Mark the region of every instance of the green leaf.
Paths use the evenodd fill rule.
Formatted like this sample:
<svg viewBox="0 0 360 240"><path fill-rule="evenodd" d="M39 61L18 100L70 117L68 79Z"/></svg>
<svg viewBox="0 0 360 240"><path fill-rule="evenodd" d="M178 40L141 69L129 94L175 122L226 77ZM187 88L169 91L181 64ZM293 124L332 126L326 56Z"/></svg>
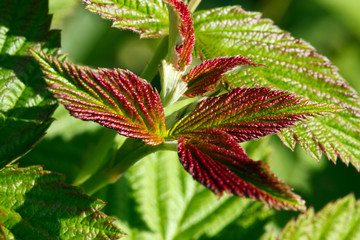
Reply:
<svg viewBox="0 0 360 240"><path fill-rule="evenodd" d="M15 0L4 0L0 2L0 118L0 169L8 163L15 160L28 151L44 134L51 122L50 117L56 106L56 103L46 89L39 66L28 51L29 47L42 50L48 53L56 53L60 43L59 31L49 31L51 17L48 13L48 0L31 0L27 1Z"/></svg>
<svg viewBox="0 0 360 240"><path fill-rule="evenodd" d="M220 237L232 235L226 230L235 230L236 239L248 236L253 236L248 239L257 239L262 233L263 226L273 212L261 203L236 197L226 196L219 198L211 192L193 180L191 176L183 169L178 160L176 152L158 152L147 157L130 168L118 182L103 189L99 194L108 204L103 210L108 214L119 219L121 228L128 233L127 239L142 239L147 240L176 239L180 240L193 239L229 239Z"/></svg>
<svg viewBox="0 0 360 240"><path fill-rule="evenodd" d="M114 219L103 214L100 210L104 205L102 201L87 196L81 193L80 189L67 185L63 184L64 177L60 175L45 171L40 166L34 166L26 168L18 168L15 166L9 166L0 171L0 210L4 216L0 216L0 220L8 231L15 237L21 239L118 239L125 234L114 224Z"/></svg>
<svg viewBox="0 0 360 240"><path fill-rule="evenodd" d="M216 57L242 55L250 58L255 62L268 66L268 68L252 68L226 75L226 82L234 87L245 86L249 87L262 86L270 86L283 90L287 90L306 97L313 101L335 104L348 110L333 115L314 119L305 124L300 124L284 133L283 142L292 149L296 141L315 157L319 159L322 151L334 162L338 156L346 163L351 162L356 168L360 170L360 152L358 148L360 144L360 103L358 95L338 73L336 69L327 58L317 53L310 44L300 39L296 39L286 32L274 25L270 19L262 19L259 13L245 11L238 6L213 9L208 11L201 11L194 14L194 24L196 39L196 54L205 59L210 59Z"/></svg>
<svg viewBox="0 0 360 240"><path fill-rule="evenodd" d="M357 201L353 195L349 195L345 197L336 201L336 202L327 204L322 210L315 214L313 208L309 209L307 213L300 215L295 221L294 219L287 223L285 227L279 235L273 233L269 233L262 239L277 239L281 240L294 239L307 239L311 240L330 239L344 239L348 240L352 239L355 240L360 238L360 230L359 226L360 220L360 200Z"/></svg>
<svg viewBox="0 0 360 240"><path fill-rule="evenodd" d="M153 89L150 83L144 80L127 70L117 69L110 69L100 68L96 70L62 61L55 57L49 56L41 52L31 51L40 64L46 76L46 81L49 85L49 89L69 111L73 116L86 121L93 121L101 125L115 130L121 135L129 137L143 139L147 145L158 145L164 141L165 129L165 119L159 93Z"/></svg>
<svg viewBox="0 0 360 240"><path fill-rule="evenodd" d="M130 30L139 33L141 38L152 37L160 37L168 34L168 12L164 2L161 0L149 0L145 1L141 0L132 0L128 1L124 0L81 0L88 5L86 8L92 12L100 14L102 18L112 20L113 22L113 27Z"/></svg>

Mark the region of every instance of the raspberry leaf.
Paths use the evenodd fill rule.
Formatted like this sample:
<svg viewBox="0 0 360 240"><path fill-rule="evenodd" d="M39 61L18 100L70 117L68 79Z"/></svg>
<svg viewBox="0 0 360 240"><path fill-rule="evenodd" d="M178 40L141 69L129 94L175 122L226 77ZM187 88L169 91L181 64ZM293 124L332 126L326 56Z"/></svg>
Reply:
<svg viewBox="0 0 360 240"><path fill-rule="evenodd" d="M274 231L267 233L262 239L282 240L293 239L310 239L314 240L327 239L357 239L360 235L360 230L358 226L360 219L360 201L355 199L354 195L351 194L334 202L329 203L315 215L314 209L310 208L306 213L300 215L295 219L290 220L280 234L275 234Z"/></svg>
<svg viewBox="0 0 360 240"><path fill-rule="evenodd" d="M60 44L60 36L59 31L50 31L49 28L51 21L51 17L48 13L48 0L30 0L26 1L12 0L1 0L0 5L0 107L0 169L9 163L16 160L31 149L34 145L45 133L52 121L50 117L56 107L56 103L46 88L40 68L27 49L30 47L50 53L56 53Z"/></svg>
<svg viewBox="0 0 360 240"><path fill-rule="evenodd" d="M86 9L90 10L90 11L101 15L102 18L112 20L113 22L113 27L130 30L139 33L141 38L158 37L163 36L168 34L168 13L165 4L162 0L149 0L145 1L141 0L133 0L129 1L119 0L83 0L81 1L87 4Z"/></svg>
<svg viewBox="0 0 360 240"><path fill-rule="evenodd" d="M194 13L194 26L196 38L196 54L205 59L209 59L222 56L241 55L251 58L256 62L268 66L268 68L252 68L226 75L229 84L234 87L245 87L270 86L278 89L290 91L321 103L335 104L348 110L324 117L313 119L309 122L300 124L285 131L281 138L285 144L292 149L298 141L314 158L320 159L322 151L326 154L328 158L334 161L339 157L346 163L351 162L359 171L360 167L360 152L357 148L360 144L360 97L339 74L337 68L325 57L316 52L310 44L300 39L296 39L286 32L280 29L269 19L262 19L260 13L244 11L240 6L230 6Z"/></svg>
<svg viewBox="0 0 360 240"><path fill-rule="evenodd" d="M180 160L186 170L198 181L210 189L218 195L222 195L224 191L228 193L250 198L262 201L271 207L298 210L305 210L304 201L298 196L291 192L291 187L287 185L272 174L265 162L259 161L254 161L248 157L243 149L232 136L224 132L217 130L210 130L199 136L193 138L186 142L184 138L180 138L178 148L178 152Z"/></svg>
<svg viewBox="0 0 360 240"><path fill-rule="evenodd" d="M51 56L48 56L41 52L31 51L41 65L50 90L69 111L71 115L86 121L93 121L111 129L115 129L119 134L130 137L143 139L147 145L158 145L164 141L163 137L165 133L165 122L163 110L159 94L153 88L151 84L137 76L128 70L100 68L96 70L72 64L65 61L61 61Z"/></svg>
<svg viewBox="0 0 360 240"><path fill-rule="evenodd" d="M173 65L178 67L179 70L184 71L186 66L190 65L192 58L192 54L195 41L194 30L193 26L192 15L187 5L183 2L179 0L163 0L168 4L169 8L170 27L169 48L169 62L173 63Z"/></svg>
<svg viewBox="0 0 360 240"><path fill-rule="evenodd" d="M3 222L4 231L9 239L17 238L24 239L118 239L125 234L114 224L114 219L100 212L105 204L100 200L82 194L79 189L63 183L64 177L60 175L45 171L40 166L34 166L26 168L19 168L16 166L10 166L0 170L0 222Z"/></svg>
<svg viewBox="0 0 360 240"><path fill-rule="evenodd" d="M222 80L222 75L226 73L231 70L239 70L245 69L251 66L258 66L257 64L252 62L250 59L240 56L236 56L232 57L221 57L208 60L190 70L188 74L184 76L182 80L187 83L188 88L184 96L193 97L197 95L202 95L207 92L214 91L219 82Z"/></svg>
<svg viewBox="0 0 360 240"><path fill-rule="evenodd" d="M260 87L258 88L238 88L234 89L229 92L218 97L211 97L202 101L198 104L193 112L183 118L174 125L170 132L171 136L178 137L191 138L200 135L209 129L218 129L234 136L238 142L242 142L262 137L266 135L275 133L280 131L287 127L295 125L311 116L315 116L339 110L337 107L329 105L315 103L298 96L279 90L272 90L269 88Z"/></svg>

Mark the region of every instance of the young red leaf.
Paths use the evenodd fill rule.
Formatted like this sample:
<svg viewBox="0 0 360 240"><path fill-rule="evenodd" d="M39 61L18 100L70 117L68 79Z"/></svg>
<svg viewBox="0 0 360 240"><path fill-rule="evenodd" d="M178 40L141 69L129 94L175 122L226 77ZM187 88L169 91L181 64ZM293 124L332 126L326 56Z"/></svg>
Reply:
<svg viewBox="0 0 360 240"><path fill-rule="evenodd" d="M166 131L165 126L164 114L159 94L152 88L151 84L127 70L115 69L114 70L102 68L95 70L61 61L51 56L32 50L34 56L41 65L42 69L46 76L45 79L49 86L49 89L70 112L72 116L88 121L94 121L106 127L116 130L119 134L130 137L143 139L147 145L158 145L164 141L163 137Z"/></svg>
<svg viewBox="0 0 360 240"><path fill-rule="evenodd" d="M175 44L174 49L177 54L177 63L179 70L184 70L186 66L190 65L192 58L192 53L195 42L194 30L193 26L192 15L187 5L183 2L179 0L164 0L170 7L176 11L179 18L178 26L178 30L182 39L180 42L177 42L178 38L174 40ZM170 32L170 37L172 35L177 36Z"/></svg>
<svg viewBox="0 0 360 240"><path fill-rule="evenodd" d="M236 67L241 66L244 68L251 66L259 66L255 63L249 59L245 57L239 56L234 56L232 57L222 57L216 58L209 60L204 61L203 63L198 66L194 67L182 80L188 84L188 89L185 93L185 96L192 97L203 94L210 91L214 91L216 87L221 79L223 74L230 70L234 69Z"/></svg>
<svg viewBox="0 0 360 240"><path fill-rule="evenodd" d="M218 195L222 195L224 191L228 193L259 200L267 204L271 207L296 210L305 210L304 201L297 195L291 192L291 187L287 185L276 177L270 170L266 163L261 161L254 161L250 159L232 136L224 132L217 130L209 130L203 134L191 139L187 141L183 138L179 138L178 151L180 160L183 166L195 179Z"/></svg>
<svg viewBox="0 0 360 240"><path fill-rule="evenodd" d="M218 129L226 132L234 136L238 142L241 142L259 138L263 136L281 131L286 127L294 125L309 117L340 110L337 107L330 105L315 103L301 97L291 94L287 92L263 87L257 88L236 88L229 92L218 97L212 97L202 101L193 112L186 116L174 125L169 134L177 138L182 137L189 138L200 135L208 129Z"/></svg>

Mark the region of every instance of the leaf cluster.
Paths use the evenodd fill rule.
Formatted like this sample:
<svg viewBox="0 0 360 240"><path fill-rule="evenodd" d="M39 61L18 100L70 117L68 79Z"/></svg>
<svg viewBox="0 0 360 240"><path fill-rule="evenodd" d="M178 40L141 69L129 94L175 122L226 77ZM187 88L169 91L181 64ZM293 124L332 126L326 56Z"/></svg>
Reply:
<svg viewBox="0 0 360 240"><path fill-rule="evenodd" d="M313 157L319 160L323 153L334 162L338 158L360 170L360 96L340 75L336 67L304 40L295 38L255 12L246 12L239 5L192 12L197 5L195 1L176 0L125 1L115 0L82 0L87 9L113 22L113 27L134 31L142 38L164 37L168 54L161 62L157 57L161 78L159 92L151 83L151 77L146 80L128 70L99 68L95 69L70 63L59 53L60 45L59 31L50 30L51 18L47 0L5 0L0 3L0 189L0 239L118 239L128 233L128 239L186 239L259 238L265 225L275 211L268 207L306 211L305 203L286 183L274 175L263 155L259 161L253 160L252 148L259 148L263 141L242 143L276 133L284 144L293 150L297 143ZM122 138L105 129L100 141L107 142L107 147L97 146L87 156L82 156L89 165L74 174L73 184L83 186L88 193L93 192L112 182L97 195L109 203L102 213L105 204L100 200L83 194L81 189L64 183L64 176L44 170L39 166L20 167L13 163L30 150L44 135L53 120L51 116L58 102L64 106L72 116L87 121L92 121L117 132ZM279 235L268 230L261 239L357 239L360 234L357 228L359 203L350 195L329 205L317 214L311 209L288 223ZM143 157L142 161L127 169Z"/></svg>

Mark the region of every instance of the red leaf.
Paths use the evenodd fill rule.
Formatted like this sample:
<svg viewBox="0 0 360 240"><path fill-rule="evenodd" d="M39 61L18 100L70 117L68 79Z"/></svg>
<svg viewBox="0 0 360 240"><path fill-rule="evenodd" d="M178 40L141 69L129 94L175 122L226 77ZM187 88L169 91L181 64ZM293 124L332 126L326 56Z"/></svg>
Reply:
<svg viewBox="0 0 360 240"><path fill-rule="evenodd" d="M149 145L158 145L164 141L163 137L166 132L164 114L159 94L152 88L151 84L127 70L115 69L114 70L102 68L96 70L60 61L43 53L33 51L34 56L41 63L43 71L46 75L46 81L49 85L49 89L70 112L70 114L80 119L88 121L93 121L109 128L114 129L120 134L129 137L144 139L145 143Z"/></svg>
<svg viewBox="0 0 360 240"><path fill-rule="evenodd" d="M218 195L222 195L224 191L229 193L262 201L271 207L298 210L304 210L304 203L299 196L291 192L291 187L287 185L270 172L269 167L263 161L254 161L247 156L245 152L238 144L232 136L224 132L217 130L209 130L202 135L187 141L183 138L179 138L178 151L180 160L183 166L195 179Z"/></svg>
<svg viewBox="0 0 360 240"><path fill-rule="evenodd" d="M234 56L232 57L222 57L216 58L209 60L204 61L203 63L198 66L194 67L187 75L182 78L184 82L188 83L188 89L184 96L192 97L203 94L210 91L214 91L220 80L223 74L237 66L243 65L252 66L259 66L255 63L246 58L241 56Z"/></svg>
<svg viewBox="0 0 360 240"><path fill-rule="evenodd" d="M229 92L218 97L212 97L204 100L196 107L194 111L177 122L170 131L170 135L176 138L182 137L189 138L197 136L210 129L218 129L234 136L238 142L241 142L259 138L269 134L273 134L282 130L286 127L292 126L306 119L310 116L314 116L338 110L336 107L330 105L315 103L303 98L284 91L276 90L272 90L269 88L260 87L258 88L236 88Z"/></svg>
<svg viewBox="0 0 360 240"><path fill-rule="evenodd" d="M178 29L183 38L182 44L175 46L175 49L179 56L178 67L180 70L184 70L186 66L190 65L192 58L192 53L195 42L194 30L193 26L192 15L185 3L179 0L163 0L172 6L177 12L180 19L179 25Z"/></svg>

